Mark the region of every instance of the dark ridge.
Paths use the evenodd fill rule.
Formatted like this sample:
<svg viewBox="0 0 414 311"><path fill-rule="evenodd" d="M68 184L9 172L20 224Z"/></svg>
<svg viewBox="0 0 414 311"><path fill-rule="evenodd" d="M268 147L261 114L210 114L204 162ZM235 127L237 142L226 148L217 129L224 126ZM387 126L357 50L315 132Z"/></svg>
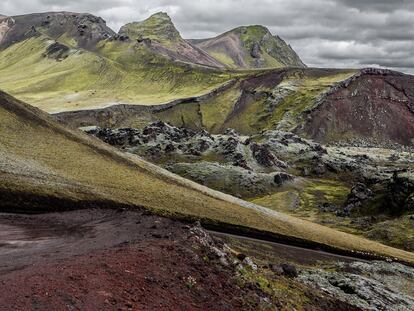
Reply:
<svg viewBox="0 0 414 311"><path fill-rule="evenodd" d="M93 49L97 42L114 36L115 32L108 27L102 18L89 14L74 13L68 12L50 12L46 13L38 13L23 15L13 16L14 24L9 31L1 44L0 48L6 48L15 43L23 41L29 38L39 36L43 34L47 35L52 39L56 39L65 34L76 41L77 47L89 49Z"/></svg>

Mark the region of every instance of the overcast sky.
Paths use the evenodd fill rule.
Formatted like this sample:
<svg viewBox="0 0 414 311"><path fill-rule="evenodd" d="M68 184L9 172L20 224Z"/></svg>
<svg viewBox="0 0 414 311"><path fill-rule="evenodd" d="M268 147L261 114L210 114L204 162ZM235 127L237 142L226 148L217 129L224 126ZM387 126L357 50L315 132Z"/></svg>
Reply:
<svg viewBox="0 0 414 311"><path fill-rule="evenodd" d="M11 15L48 11L59 11L88 12L103 17L111 28L117 31L125 23L144 19L153 13L160 11L169 13L175 24L185 38L198 38L211 37L241 25L261 24L267 26L274 34L278 34L292 45L304 62L310 66L329 67L352 67L383 66L414 74L414 0L207 0L179 0L173 1L153 0L0 0L0 14Z"/></svg>

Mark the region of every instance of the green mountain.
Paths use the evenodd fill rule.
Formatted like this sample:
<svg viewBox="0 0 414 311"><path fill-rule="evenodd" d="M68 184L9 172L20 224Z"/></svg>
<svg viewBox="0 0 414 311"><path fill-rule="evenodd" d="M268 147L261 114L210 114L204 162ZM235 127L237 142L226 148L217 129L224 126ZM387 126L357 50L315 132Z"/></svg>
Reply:
<svg viewBox="0 0 414 311"><path fill-rule="evenodd" d="M208 66L220 68L224 68L224 65L203 51L183 39L178 31L175 27L170 18L166 13L156 13L145 20L141 22L130 23L124 26L120 29L119 34L147 45L154 53L163 55L173 60L177 60L185 62Z"/></svg>
<svg viewBox="0 0 414 311"><path fill-rule="evenodd" d="M207 52L221 62L232 68L269 68L292 67L306 67L294 50L283 40L277 36L273 36L269 30L265 27L257 25L258 26L249 26L239 27L216 37L211 39L199 40L192 40L194 44Z"/></svg>
<svg viewBox="0 0 414 311"><path fill-rule="evenodd" d="M3 35L0 44L0 87L21 99L50 112L55 112L103 107L121 103L148 105L164 103L180 98L201 95L212 90L230 79L229 74L214 68L199 65L172 57L166 56L171 51L164 48L161 43L166 45L165 40L148 42L125 37L117 34L107 27L102 19L91 15L64 12L33 14L9 18L2 22ZM181 55L180 49L185 43L190 50L189 44L175 36L176 41L171 40L170 49L174 45ZM163 24L165 19L156 15L142 23L147 26L156 20Z"/></svg>

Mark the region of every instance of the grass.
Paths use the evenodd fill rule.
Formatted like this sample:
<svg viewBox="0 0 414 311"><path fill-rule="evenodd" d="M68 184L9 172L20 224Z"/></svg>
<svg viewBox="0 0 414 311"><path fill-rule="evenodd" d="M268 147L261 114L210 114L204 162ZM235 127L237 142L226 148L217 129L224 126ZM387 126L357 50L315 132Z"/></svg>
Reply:
<svg viewBox="0 0 414 311"><path fill-rule="evenodd" d="M95 201L109 200L115 204L144 208L170 215L185 215L189 217L205 219L214 222L248 227L288 237L293 237L339 249L366 252L393 257L414 263L414 254L391 248L374 242L349 235L315 224L249 204L230 196L209 189L179 177L131 155L124 154L80 132L69 130L54 122L49 116L2 93L0 99L0 177L2 181L0 191L11 194L12 200L18 200L18 193L24 193L34 198L41 195L61 199L69 199L81 202L86 200ZM59 210L59 204L43 207ZM0 206L7 206L8 202L2 201Z"/></svg>
<svg viewBox="0 0 414 311"><path fill-rule="evenodd" d="M15 44L9 48L0 52L0 88L31 104L49 112L55 112L98 108L120 103L148 105L161 104L180 98L196 96L204 94L219 86L231 78L229 74L201 68L191 68L187 65L173 62L152 53L144 47L138 47L130 44L114 41L105 41L98 46L99 53L72 49L70 56L64 60L58 61L43 56L44 51L51 42L47 37L41 36ZM62 42L67 43L68 39L63 37Z"/></svg>

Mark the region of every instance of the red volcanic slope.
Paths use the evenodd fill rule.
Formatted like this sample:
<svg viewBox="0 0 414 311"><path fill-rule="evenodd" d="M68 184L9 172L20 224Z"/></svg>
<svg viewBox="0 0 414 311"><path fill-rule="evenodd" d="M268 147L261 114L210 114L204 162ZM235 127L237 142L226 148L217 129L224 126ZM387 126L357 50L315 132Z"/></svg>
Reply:
<svg viewBox="0 0 414 311"><path fill-rule="evenodd" d="M345 139L364 138L377 142L395 142L405 145L414 145L414 76L406 75L394 71L369 69L363 70L358 74L334 88L323 98L318 106L310 112L310 116L305 127L305 132L312 138L325 143Z"/></svg>

